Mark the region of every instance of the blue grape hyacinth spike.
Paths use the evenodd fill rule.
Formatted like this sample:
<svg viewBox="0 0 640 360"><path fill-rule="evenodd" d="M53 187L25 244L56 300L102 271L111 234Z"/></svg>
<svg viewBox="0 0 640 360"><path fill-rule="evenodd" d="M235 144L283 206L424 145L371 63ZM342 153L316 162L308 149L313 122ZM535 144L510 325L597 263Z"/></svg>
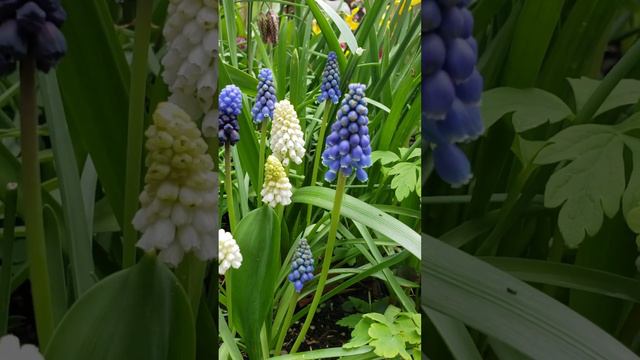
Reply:
<svg viewBox="0 0 640 360"><path fill-rule="evenodd" d="M219 93L218 137L220 142L226 144L235 145L240 139L239 131L238 116L240 114L242 107L242 94L239 88L234 85L228 85Z"/></svg>
<svg viewBox="0 0 640 360"><path fill-rule="evenodd" d="M336 53L332 51L328 55L328 59L322 75L321 88L320 87L321 92L317 99L318 103L328 100L335 104L337 104L341 95L340 86L340 76Z"/></svg>
<svg viewBox="0 0 640 360"><path fill-rule="evenodd" d="M292 258L291 269L287 279L293 283L296 292L300 293L305 283L312 280L314 277L313 273L314 271L314 259L309 245L305 239L301 239L299 244Z"/></svg>
<svg viewBox="0 0 640 360"><path fill-rule="evenodd" d="M272 71L267 68L260 70L258 77L257 95L255 101L254 107L252 109L252 116L254 123L259 124L266 118L268 119L272 119L275 105L277 101Z"/></svg>

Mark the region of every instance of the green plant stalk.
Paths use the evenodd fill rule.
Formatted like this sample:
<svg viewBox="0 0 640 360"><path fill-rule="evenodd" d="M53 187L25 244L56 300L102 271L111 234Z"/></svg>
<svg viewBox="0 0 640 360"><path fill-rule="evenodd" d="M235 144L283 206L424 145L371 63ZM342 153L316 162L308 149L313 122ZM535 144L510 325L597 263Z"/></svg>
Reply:
<svg viewBox="0 0 640 360"><path fill-rule="evenodd" d="M312 174L309 185L314 186L316 182L319 169L320 159L321 159L324 142L324 139L328 123L331 110L331 103L327 100L325 103L325 107L324 112L317 143L312 172ZM312 206L310 203L307 208L306 221L307 226L310 226Z"/></svg>
<svg viewBox="0 0 640 360"><path fill-rule="evenodd" d="M227 194L227 207L229 219L229 224L232 235L235 229L235 210L233 200L233 189L231 179L231 148L230 143L226 142L225 145L225 191ZM225 278L226 285L227 308L230 327L233 327L231 289L231 277L229 273Z"/></svg>
<svg viewBox="0 0 640 360"><path fill-rule="evenodd" d="M336 236L340 218L340 211L346 183L346 176L341 172L339 172L336 188L333 208L331 214L331 220L322 268L317 287L305 321L293 346L290 353L295 353L301 344L310 326L320 301L326 283L335 245Z"/></svg>
<svg viewBox="0 0 640 360"><path fill-rule="evenodd" d="M3 242L2 253L2 266L0 270L0 337L7 333L9 310L9 306L11 291L11 276L13 260L12 256L15 231L15 225L17 206L17 183L8 183L5 195L4 204Z"/></svg>
<svg viewBox="0 0 640 360"><path fill-rule="evenodd" d="M234 233L236 223L234 203L233 200L233 188L231 180L231 148L228 142L225 145L225 191L227 194L227 205L229 220L229 224L231 233Z"/></svg>
<svg viewBox="0 0 640 360"><path fill-rule="evenodd" d="M290 299L288 308L286 314L285 319L282 324L276 345L275 349L274 356L278 356L281 354L282 348L286 334L290 326L292 318L294 314L296 305L299 297L298 293L294 292Z"/></svg>
<svg viewBox="0 0 640 360"><path fill-rule="evenodd" d="M187 253L183 261L176 270L176 274L187 294L189 298L192 309L193 315L197 319L201 298L204 279L206 267L206 263L197 259L193 253Z"/></svg>
<svg viewBox="0 0 640 360"><path fill-rule="evenodd" d="M266 137L267 119L263 119L261 126L261 140L259 152L258 183L256 186L256 194L258 207L262 206L261 192L264 179L264 169L266 146Z"/></svg>
<svg viewBox="0 0 640 360"><path fill-rule="evenodd" d="M594 115L611 92L626 75L633 70L636 65L640 62L640 40L638 40L627 52L621 59L604 78L600 84L588 99L582 109L576 114L575 124L584 124L590 122Z"/></svg>
<svg viewBox="0 0 640 360"><path fill-rule="evenodd" d="M248 61L247 64L249 73L253 75L253 59L254 55L252 51L252 26L251 26L253 15L253 0L248 0L247 17L246 21L247 41L246 47L247 51L247 57Z"/></svg>
<svg viewBox="0 0 640 360"><path fill-rule="evenodd" d="M136 263L136 250L135 245L137 237L137 233L132 224L132 220L138 208L138 198L141 180L143 134L144 128L146 87L148 70L147 66L153 6L153 0L141 0L137 2L136 17L136 26L133 53L129 101L129 117L127 137L127 155L124 208L123 215L123 253L122 264L123 268L130 267Z"/></svg>
<svg viewBox="0 0 640 360"><path fill-rule="evenodd" d="M37 114L36 116L37 105L35 76L36 72L35 59L31 53L20 64L21 99L20 103L21 123L22 171L23 216L26 224L27 252L29 262L31 286L38 338L41 347L45 347L50 339L54 329L54 322L50 282L47 263L42 201L40 171L40 165L38 155Z"/></svg>

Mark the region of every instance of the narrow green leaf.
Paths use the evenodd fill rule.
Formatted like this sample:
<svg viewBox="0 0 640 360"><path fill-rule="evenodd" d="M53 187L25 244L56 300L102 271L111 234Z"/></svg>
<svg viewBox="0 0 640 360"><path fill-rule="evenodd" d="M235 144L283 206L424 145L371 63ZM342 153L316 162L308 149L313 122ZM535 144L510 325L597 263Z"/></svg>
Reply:
<svg viewBox="0 0 640 360"><path fill-rule="evenodd" d="M401 222L370 205L345 193L341 210L341 215L354 220L386 236L405 248L419 259L421 258L420 245L420 235ZM296 202L309 204L329 210L332 209L335 190L326 188L316 187L304 187L295 190L291 201Z"/></svg>

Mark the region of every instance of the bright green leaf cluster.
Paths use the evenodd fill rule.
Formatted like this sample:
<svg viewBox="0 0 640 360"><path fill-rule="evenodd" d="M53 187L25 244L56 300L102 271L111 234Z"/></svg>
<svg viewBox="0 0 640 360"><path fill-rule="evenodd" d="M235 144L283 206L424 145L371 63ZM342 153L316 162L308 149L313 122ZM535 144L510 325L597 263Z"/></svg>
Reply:
<svg viewBox="0 0 640 360"><path fill-rule="evenodd" d="M400 155L390 151L374 151L371 156L374 164L378 159L383 166L382 170L385 175L392 176L391 184L391 188L395 190L395 196L398 201L401 201L408 197L412 192L416 193L418 197L421 196L421 157L420 149L415 149L409 153L410 150L406 148L399 148Z"/></svg>
<svg viewBox="0 0 640 360"><path fill-rule="evenodd" d="M358 322L356 323L352 332L352 339L342 347L346 349L358 348L367 345L372 346L376 355L385 358L394 358L399 356L404 359L411 360L410 352L418 349L421 339L421 317L419 313L403 312L398 308L392 305L385 310L384 314L376 313L371 313L363 314ZM350 315L349 320L343 323L352 323L354 317Z"/></svg>

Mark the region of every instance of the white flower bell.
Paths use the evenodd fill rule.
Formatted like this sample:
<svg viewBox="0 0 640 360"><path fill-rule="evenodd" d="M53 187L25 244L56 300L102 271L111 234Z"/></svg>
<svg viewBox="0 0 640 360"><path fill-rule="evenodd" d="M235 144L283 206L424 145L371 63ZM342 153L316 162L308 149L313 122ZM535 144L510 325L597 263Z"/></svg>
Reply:
<svg viewBox="0 0 640 360"><path fill-rule="evenodd" d="M300 164L305 154L305 144L301 127L295 110L293 106L289 101L285 99L275 104L274 115L271 132L270 147L275 156L281 161L284 166L288 166L290 160L297 164Z"/></svg>
<svg viewBox="0 0 640 360"><path fill-rule="evenodd" d="M224 275L229 268L232 267L236 269L240 267L243 259L239 247L236 242L231 233L219 228L218 239L218 248L219 270L219 275Z"/></svg>
<svg viewBox="0 0 640 360"><path fill-rule="evenodd" d="M137 246L147 251L155 249L160 251L159 258L170 265L177 266L186 252L193 251L198 258L204 261L212 259L215 255L216 205L217 207L216 177L213 171L213 160L207 152L207 146L195 124L185 112L174 104L165 102L159 104L153 116L153 123L145 133L147 137L146 146L148 153L146 159L147 172L145 178L145 186L139 198L141 207L135 215L133 221L134 229L143 232Z"/></svg>

